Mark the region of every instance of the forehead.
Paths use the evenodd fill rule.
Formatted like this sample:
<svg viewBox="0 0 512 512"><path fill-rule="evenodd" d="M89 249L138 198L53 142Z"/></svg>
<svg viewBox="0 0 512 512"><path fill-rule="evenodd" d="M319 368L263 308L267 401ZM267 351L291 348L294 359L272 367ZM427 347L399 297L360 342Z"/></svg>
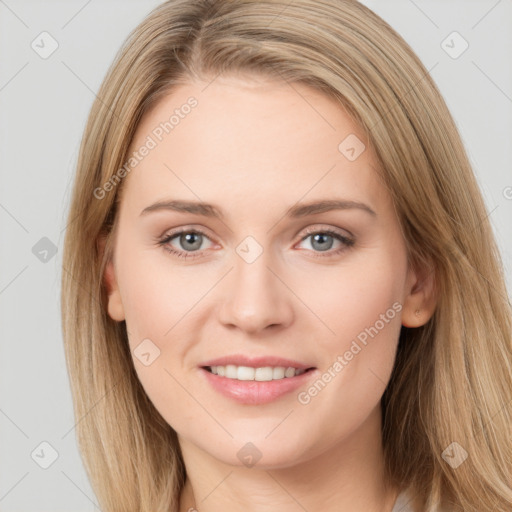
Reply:
<svg viewBox="0 0 512 512"><path fill-rule="evenodd" d="M195 82L177 87L146 114L139 125L129 151L130 156L145 146L150 147L128 175L125 193L142 202L175 194L191 199L215 197L244 196L247 204L254 200L256 206L263 197L285 203L296 202L305 194L331 193L363 195L370 200L378 200L382 186L375 170L375 161L362 132L337 101L303 84L272 81L257 78L221 77L209 82Z"/></svg>

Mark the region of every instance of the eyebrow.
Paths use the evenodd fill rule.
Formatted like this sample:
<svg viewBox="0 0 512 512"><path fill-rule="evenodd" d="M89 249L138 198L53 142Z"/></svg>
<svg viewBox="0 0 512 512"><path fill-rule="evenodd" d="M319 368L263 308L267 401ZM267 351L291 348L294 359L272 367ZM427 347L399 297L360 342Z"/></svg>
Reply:
<svg viewBox="0 0 512 512"><path fill-rule="evenodd" d="M341 210L358 209L366 212L373 216L376 216L375 211L367 205L361 202L346 200L322 200L313 202L294 205L285 212L285 216L296 218L302 217L334 210ZM163 200L155 203L143 209L140 216L146 215L152 212L166 210L189 213L207 217L223 219L224 217L222 211L211 204L193 201L171 200Z"/></svg>

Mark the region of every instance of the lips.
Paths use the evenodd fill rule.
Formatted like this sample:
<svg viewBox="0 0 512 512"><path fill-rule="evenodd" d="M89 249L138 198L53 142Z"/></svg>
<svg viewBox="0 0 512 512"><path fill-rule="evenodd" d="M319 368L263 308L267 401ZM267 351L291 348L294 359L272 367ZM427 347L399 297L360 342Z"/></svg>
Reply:
<svg viewBox="0 0 512 512"><path fill-rule="evenodd" d="M201 373L212 388L221 394L242 404L251 405L259 405L273 401L305 384L316 373L316 368L299 361L274 356L258 357L251 357L243 355L233 355L206 361L200 365Z"/></svg>

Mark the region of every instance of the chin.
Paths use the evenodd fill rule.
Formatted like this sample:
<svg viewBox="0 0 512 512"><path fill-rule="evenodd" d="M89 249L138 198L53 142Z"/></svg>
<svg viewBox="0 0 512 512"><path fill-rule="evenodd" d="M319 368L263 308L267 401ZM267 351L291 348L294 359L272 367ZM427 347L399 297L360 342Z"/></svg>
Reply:
<svg viewBox="0 0 512 512"><path fill-rule="evenodd" d="M224 463L232 466L263 469L278 469L291 467L308 458L305 454L306 444L306 439L301 440L293 440L288 436L289 442L285 443L282 441L288 437L281 432L281 436L276 435L275 439L265 438L265 434L261 434L262 430L259 430L257 435L251 437L250 433L246 433L224 442L217 442L213 441L209 446L202 448L210 453L211 456ZM216 448L213 452L211 449L213 444Z"/></svg>

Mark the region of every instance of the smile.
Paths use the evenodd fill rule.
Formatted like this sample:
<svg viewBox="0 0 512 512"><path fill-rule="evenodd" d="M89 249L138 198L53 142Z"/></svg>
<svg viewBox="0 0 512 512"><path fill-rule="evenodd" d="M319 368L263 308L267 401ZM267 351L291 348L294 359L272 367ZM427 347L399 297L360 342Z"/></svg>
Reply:
<svg viewBox="0 0 512 512"><path fill-rule="evenodd" d="M279 357L249 357L241 355L234 355L203 362L198 369L208 387L226 398L244 405L263 405L280 399L293 396L293 392L299 388L308 386L312 380L318 377L319 371L316 367L309 366L303 363Z"/></svg>
<svg viewBox="0 0 512 512"><path fill-rule="evenodd" d="M286 367L280 366L272 367L270 366L254 368L254 367L230 365L220 366L216 366L206 367L205 369L218 376L241 381L264 381L281 380L281 379L294 377L302 374L306 372L306 369L300 369L292 367Z"/></svg>

